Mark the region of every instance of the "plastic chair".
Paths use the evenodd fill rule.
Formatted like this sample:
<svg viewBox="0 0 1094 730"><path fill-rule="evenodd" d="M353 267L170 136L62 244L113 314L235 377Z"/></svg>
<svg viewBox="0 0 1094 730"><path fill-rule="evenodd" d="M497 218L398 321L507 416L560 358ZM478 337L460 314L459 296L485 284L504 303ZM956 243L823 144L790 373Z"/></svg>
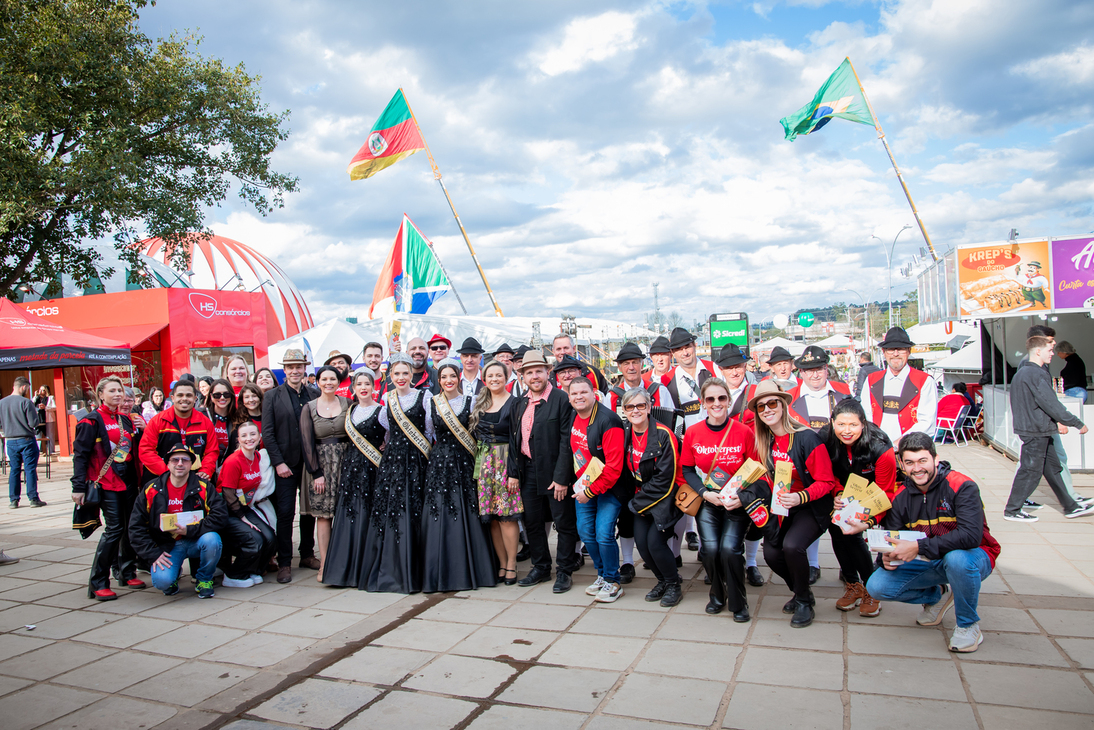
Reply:
<svg viewBox="0 0 1094 730"><path fill-rule="evenodd" d="M970 410L970 406L962 406L955 416L951 418L943 417L938 417L936 429L935 438L937 442L941 434L941 441L938 443L945 443L946 435L949 434L955 444L959 447L967 446L968 440L964 433L962 427ZM965 443L959 443L958 436Z"/></svg>
<svg viewBox="0 0 1094 730"><path fill-rule="evenodd" d="M978 439L982 433L983 427L983 417L982 413L983 407L982 403L971 406L963 422L958 426L959 430L963 433L967 441Z"/></svg>

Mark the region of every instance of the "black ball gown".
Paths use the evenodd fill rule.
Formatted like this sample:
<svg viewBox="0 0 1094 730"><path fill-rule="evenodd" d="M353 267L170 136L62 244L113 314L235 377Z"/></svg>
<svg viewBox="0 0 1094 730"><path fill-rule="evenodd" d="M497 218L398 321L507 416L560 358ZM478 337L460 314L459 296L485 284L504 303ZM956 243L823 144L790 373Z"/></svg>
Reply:
<svg viewBox="0 0 1094 730"><path fill-rule="evenodd" d="M378 471L376 466L350 441L342 464L339 497L334 516L322 583L335 586L365 588L368 566L365 562L365 539L371 511L371 501ZM358 432L378 450L382 449L386 431L379 421L380 405L365 408L355 404L348 415Z"/></svg>
<svg viewBox="0 0 1094 730"><path fill-rule="evenodd" d="M457 591L496 586L497 581L494 552L484 526L479 517L477 483L473 476L475 458L451 431L434 403L432 417L436 440L431 453L426 475L424 501L421 518L422 555L424 560L422 590L426 592ZM464 429L468 427L472 401L469 396L461 396L463 403L459 399L448 402Z"/></svg>

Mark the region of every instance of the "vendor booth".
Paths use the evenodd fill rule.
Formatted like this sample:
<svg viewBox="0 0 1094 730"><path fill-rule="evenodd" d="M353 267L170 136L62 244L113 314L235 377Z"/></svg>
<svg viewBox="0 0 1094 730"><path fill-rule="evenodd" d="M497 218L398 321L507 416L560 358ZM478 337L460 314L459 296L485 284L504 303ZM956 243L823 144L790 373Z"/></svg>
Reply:
<svg viewBox="0 0 1094 730"><path fill-rule="evenodd" d="M1021 442L1013 432L1009 406L1009 380L1025 353L1025 333L1032 324L1046 324L1056 329L1056 341L1069 341L1083 361L1094 367L1094 237L1062 237L1017 240L959 246L919 275L920 320L926 324L944 323L949 334L960 320L970 324L979 319L979 366L984 404L984 433L995 446L1017 458ZM1074 428L1062 437L1071 470L1094 470L1094 432L1081 437ZM1064 396L1058 386L1060 402L1085 423L1094 423L1094 406L1088 376L1086 404L1079 398ZM940 363L944 365L963 364L967 372L970 353L965 347L960 362ZM1057 377L1064 360L1057 358L1050 368Z"/></svg>
<svg viewBox="0 0 1094 730"><path fill-rule="evenodd" d="M221 377L227 360L234 354L242 354L252 369L266 365L270 333L268 329L267 306L264 294L230 291L159 288L46 300L10 305L15 311L32 315L49 325L58 326L100 339L104 338L125 349L125 363L59 361L61 378L53 390L59 411L72 414L93 404L94 385L106 374L116 374L127 384L146 394L153 385L165 389L184 372L201 376ZM58 440L62 454L69 454L71 434Z"/></svg>

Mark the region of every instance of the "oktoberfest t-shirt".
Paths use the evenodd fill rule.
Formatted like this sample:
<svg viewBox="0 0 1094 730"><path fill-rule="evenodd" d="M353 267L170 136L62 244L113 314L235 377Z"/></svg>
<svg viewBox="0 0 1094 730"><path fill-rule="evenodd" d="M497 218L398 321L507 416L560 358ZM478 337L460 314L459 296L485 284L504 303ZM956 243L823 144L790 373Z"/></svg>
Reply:
<svg viewBox="0 0 1094 730"><path fill-rule="evenodd" d="M688 428L685 433L680 465L694 467L705 476L717 465L730 475L734 474L749 457L757 461L753 430L735 420L729 419L721 426L712 428L706 419ZM725 431L726 427L730 429L729 435Z"/></svg>

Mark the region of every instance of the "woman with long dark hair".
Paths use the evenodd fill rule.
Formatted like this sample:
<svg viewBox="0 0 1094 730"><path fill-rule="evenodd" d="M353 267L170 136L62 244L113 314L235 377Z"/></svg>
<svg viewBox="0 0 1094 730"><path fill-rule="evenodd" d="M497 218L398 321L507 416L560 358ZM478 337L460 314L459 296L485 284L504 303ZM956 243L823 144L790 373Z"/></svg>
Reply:
<svg viewBox="0 0 1094 730"><path fill-rule="evenodd" d="M147 401L142 404L142 417L147 421L163 410L166 404L166 397L164 391L156 385L150 388Z"/></svg>
<svg viewBox="0 0 1094 730"><path fill-rule="evenodd" d="M510 586L517 582L517 555L519 548L520 521L523 510L519 487L509 487L507 466L510 426L510 412L517 399L507 391L508 369L504 363L494 360L486 365L482 372L484 387L476 397L470 420L470 428L477 438L479 446L479 472L477 480L479 513L483 522L488 524L499 565L499 580Z"/></svg>
<svg viewBox="0 0 1094 730"><path fill-rule="evenodd" d="M431 410L435 437L426 472L421 520L421 536L423 568L422 592L457 591L496 586L494 563L485 529L479 517L479 507L474 469L477 446L470 421L473 397L465 393L461 385L462 364L455 360L444 360L437 368L437 380L441 392L432 398Z"/></svg>
<svg viewBox="0 0 1094 730"><path fill-rule="evenodd" d="M779 517L779 529L773 540L764 540L764 557L770 568L786 582L794 595L783 607L783 613L792 614L791 627L798 628L809 626L815 617L815 601L809 583L809 565L807 551L810 545L828 529L833 508L833 493L839 488L832 473L832 463L820 437L806 426L792 419L789 414L791 396L770 379L759 384L748 406L755 414L755 439L756 453L767 470L768 478L773 484L772 507L778 506L789 511L787 515ZM785 491L778 490L775 478L777 465L781 462L791 464L790 478Z"/></svg>
<svg viewBox="0 0 1094 730"><path fill-rule="evenodd" d="M256 370L252 382L260 388L262 394L276 387L278 383L277 379L270 368L263 367Z"/></svg>
<svg viewBox="0 0 1094 730"><path fill-rule="evenodd" d="M835 478L842 485L846 485L848 477L854 474L878 485L891 501L897 490L897 465L893 446L888 436L876 425L868 421L860 403L853 399L843 399L833 408L831 420L820 432L830 457ZM866 521L850 521L846 532L839 525L829 523L828 529L846 586L844 595L835 604L840 611L852 611L857 605L862 617L875 617L881 612L881 604L866 591L865 585L874 569L873 559L862 534L865 530L878 524L884 513L868 516ZM842 509L841 490L835 496L835 509Z"/></svg>
<svg viewBox="0 0 1094 730"><path fill-rule="evenodd" d="M354 373L351 383L354 400L346 419L346 431L350 441L342 465L338 502L335 511L323 574L323 582L330 585L356 587L363 590L366 586L367 572L364 560L366 531L369 521L371 498L382 453L386 433L379 421L381 406L374 401L375 376L369 368L361 368Z"/></svg>
<svg viewBox="0 0 1094 730"><path fill-rule="evenodd" d="M224 460L230 453L230 446L234 441L234 435L236 417L235 394L231 385L228 380L222 378L214 381L205 402L206 412L213 423L213 432L218 442L219 454L217 467L223 464Z"/></svg>

